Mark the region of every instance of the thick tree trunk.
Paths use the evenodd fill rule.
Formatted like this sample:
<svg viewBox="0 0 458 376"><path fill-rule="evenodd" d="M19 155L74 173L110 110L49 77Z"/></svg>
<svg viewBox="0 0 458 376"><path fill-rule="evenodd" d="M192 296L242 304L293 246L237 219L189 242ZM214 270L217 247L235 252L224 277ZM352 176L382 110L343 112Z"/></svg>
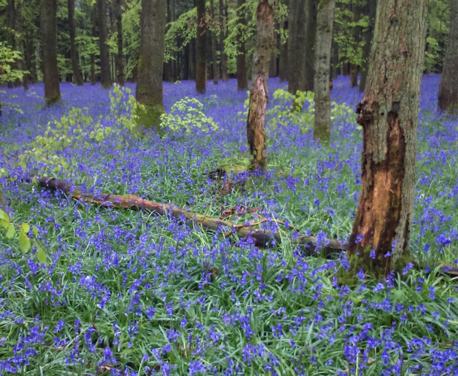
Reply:
<svg viewBox="0 0 458 376"><path fill-rule="evenodd" d="M444 61L440 87L439 92L439 99L438 103L440 110L446 111L452 113L458 113L458 0L450 0L450 28L447 47Z"/></svg>
<svg viewBox="0 0 458 376"><path fill-rule="evenodd" d="M219 43L220 45L221 61L220 60L221 77L224 81L228 79L227 58L225 51L224 45L224 41L227 36L227 3L223 0L219 0L219 18L221 29L220 35L220 39Z"/></svg>
<svg viewBox="0 0 458 376"><path fill-rule="evenodd" d="M111 79L111 75L109 55L109 51L107 43L108 36L107 27L107 19L106 0L97 0L97 15L99 36L100 58L101 79L101 83L104 88L110 87L112 83Z"/></svg>
<svg viewBox="0 0 458 376"><path fill-rule="evenodd" d="M315 60L315 44L316 40L317 20L317 0L306 0L305 7L306 5L306 40L305 51L306 55L305 64L306 64L305 71L305 91L314 91Z"/></svg>
<svg viewBox="0 0 458 376"><path fill-rule="evenodd" d="M238 90L246 90L248 86L247 74L246 65L246 58L245 43L243 37L243 30L239 29L237 37L238 48L238 52L236 60L237 70L237 84ZM244 10L240 8L245 4L245 0L238 0L237 4L238 8L237 14L238 20L239 25L246 25L246 16Z"/></svg>
<svg viewBox="0 0 458 376"><path fill-rule="evenodd" d="M119 85L124 85L125 81L124 68L123 37L122 14L122 10L123 0L114 0L114 14L116 26L117 36L117 53L115 58L116 72L116 80Z"/></svg>
<svg viewBox="0 0 458 376"><path fill-rule="evenodd" d="M163 73L164 51L165 18L166 16L166 0L142 0L140 48L137 77L136 98L138 102L142 104L144 108L139 111L139 121L141 126L151 126L158 127L161 115L164 111L163 102Z"/></svg>
<svg viewBox="0 0 458 376"><path fill-rule="evenodd" d="M79 60L79 55L77 47L75 41L76 34L75 15L75 0L68 0L67 4L68 10L68 24L70 40L70 52L72 68L73 76L73 82L79 85L83 85L83 79L80 67Z"/></svg>
<svg viewBox="0 0 458 376"><path fill-rule="evenodd" d="M353 268L355 272L361 268L380 276L385 275L395 268L402 267L408 257L408 244L412 218L415 176L415 150L418 113L420 84L423 67L427 13L426 0L384 0L378 1L374 40L371 54L366 88L364 97L358 108L358 122L363 128L362 179L362 191L351 237L349 243Z"/></svg>
<svg viewBox="0 0 458 376"><path fill-rule="evenodd" d="M317 17L316 50L315 55L316 59L315 66L315 113L314 138L319 140L323 143L329 143L330 136L331 122L330 87L330 80L331 76L330 67L333 26L335 7L335 0L319 0L317 6Z"/></svg>
<svg viewBox="0 0 458 376"><path fill-rule="evenodd" d="M56 17L57 9L57 4L56 0L41 0L41 15L40 19L41 37L41 41L43 60L42 64L43 68L44 84L44 94L46 103L49 105L59 101L60 97L60 88L57 58L57 21Z"/></svg>
<svg viewBox="0 0 458 376"><path fill-rule="evenodd" d="M368 70L369 60L374 32L374 27L375 23L377 0L367 0L365 11L368 15L368 26L365 31L364 35L364 39L365 43L363 53L363 63L361 71L361 77L359 85L360 92L365 90L365 88Z"/></svg>
<svg viewBox="0 0 458 376"><path fill-rule="evenodd" d="M267 164L266 155L265 128L265 118L268 96L267 84L270 60L274 43L274 30L273 9L267 0L259 0L256 15L257 34L256 35L256 47L254 57L254 67L252 87L250 93L250 97L247 124L247 136L252 160L250 168L253 170L259 169L264 170Z"/></svg>
<svg viewBox="0 0 458 376"><path fill-rule="evenodd" d="M207 29L207 25L205 5L205 0L196 0L197 14L197 27L196 50L196 89L198 93L205 93L206 89L206 59Z"/></svg>
<svg viewBox="0 0 458 376"><path fill-rule="evenodd" d="M306 0L289 0L288 19L288 59L289 63L288 72L288 91L294 95L298 90L305 91L306 89L306 60L307 56L306 47L307 42L306 27Z"/></svg>

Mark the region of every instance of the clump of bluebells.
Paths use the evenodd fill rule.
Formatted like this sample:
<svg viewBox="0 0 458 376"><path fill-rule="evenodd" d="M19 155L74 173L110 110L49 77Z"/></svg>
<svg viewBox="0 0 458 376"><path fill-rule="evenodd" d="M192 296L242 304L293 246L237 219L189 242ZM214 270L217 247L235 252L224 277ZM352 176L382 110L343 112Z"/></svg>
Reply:
<svg viewBox="0 0 458 376"><path fill-rule="evenodd" d="M22 253L16 244L0 234L0 374L44 374L177 375L237 375L246 373L280 375L334 374L339 375L452 375L458 373L458 290L451 279L436 272L440 264L457 264L458 219L455 215L458 190L456 179L458 120L435 113L438 76L425 76L418 136L417 193L411 250L421 270L409 263L402 272L377 282L360 270L353 286L342 285L337 278L340 269L348 266L348 259L327 260L307 255L287 241L287 235L316 234L323 247L330 238L345 238L349 234L359 192L361 138L359 126L337 118L330 149L316 144L310 132L296 123L269 129L269 173L265 176L252 176L242 173L230 177L237 183L230 193L222 196L217 183L208 178L208 173L224 163L247 158L245 124L235 116L242 110L246 93L237 93L235 81L209 86L207 95L198 97L201 113L214 120L219 126L186 137L150 132L139 138L130 131L131 112L130 96L118 88L110 94L99 87L62 84L63 101L55 107L42 107L41 85L34 85L27 93L18 88L5 90L0 101L16 105L4 111L0 133L0 185L8 201L8 215L16 223L32 223L46 251L46 262ZM159 202L170 202L202 214L221 216L228 210L236 214L251 209L266 228L276 228L279 219L285 223L281 230L285 240L271 250L258 249L250 239L227 238L226 228L213 234L181 221L140 212L97 208L35 187L20 178L42 171L58 173L57 177L71 180L91 192L133 193ZM49 123L70 115L73 107L84 108L83 124L72 120L72 129L86 129L78 134L75 142L64 141L54 152L67 163L65 169L52 170L53 159L41 159L21 164L19 159L47 129ZM334 82L333 100L354 108L361 95L343 77ZM165 85L166 110L182 98L196 96L191 81ZM274 78L270 83L270 92L285 86ZM102 129L103 137L97 138L96 129Z"/></svg>

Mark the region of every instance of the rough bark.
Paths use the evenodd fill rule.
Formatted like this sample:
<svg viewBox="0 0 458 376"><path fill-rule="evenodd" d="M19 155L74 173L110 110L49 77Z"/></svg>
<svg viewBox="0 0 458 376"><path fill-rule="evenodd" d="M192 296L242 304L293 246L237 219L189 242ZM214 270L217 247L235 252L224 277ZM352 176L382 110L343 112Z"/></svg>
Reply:
<svg viewBox="0 0 458 376"><path fill-rule="evenodd" d="M248 142L252 159L250 168L254 170L258 169L265 170L267 162L266 158L265 125L265 118L268 96L267 84L270 60L274 43L274 30L273 9L267 0L259 0L256 15L257 34L256 35L256 47L254 55L254 67L252 87L250 93L250 97L247 124L247 134Z"/></svg>
<svg viewBox="0 0 458 376"><path fill-rule="evenodd" d="M68 16L68 23L70 42L70 54L72 67L73 77L73 82L79 85L83 85L83 79L81 70L79 62L79 55L77 47L75 41L76 34L75 15L75 0L67 0Z"/></svg>
<svg viewBox="0 0 458 376"><path fill-rule="evenodd" d="M447 46L444 61L438 100L439 109L451 113L458 114L458 0L450 0L450 28Z"/></svg>
<svg viewBox="0 0 458 376"><path fill-rule="evenodd" d="M96 4L97 6L97 19L99 40L100 56L101 83L104 88L110 87L112 83L111 78L111 73L109 55L109 51L107 43L108 36L107 27L107 15L106 0L97 0Z"/></svg>
<svg viewBox="0 0 458 376"><path fill-rule="evenodd" d="M243 29L239 28L237 39L238 45L238 52L236 60L237 70L237 84L238 90L246 90L248 87L248 83L246 65L246 56L245 43L243 37ZM241 7L245 4L245 0L238 0L237 4L238 8L237 14L239 26L246 26L246 18L244 10Z"/></svg>
<svg viewBox="0 0 458 376"><path fill-rule="evenodd" d="M319 0L317 6L317 20L316 47L315 56L316 60L315 65L315 111L314 138L323 143L329 143L330 136L331 122L330 87L330 80L331 76L330 67L333 26L335 7L335 0Z"/></svg>
<svg viewBox="0 0 458 376"><path fill-rule="evenodd" d="M395 268L402 267L408 258L408 244L411 225L414 194L415 170L415 149L418 112L420 83L423 66L427 13L426 0L386 0L378 2L373 47L371 53L367 83L364 97L358 108L358 122L363 128L362 178L362 190L349 244L354 272L362 268L379 276L386 275Z"/></svg>
<svg viewBox="0 0 458 376"><path fill-rule="evenodd" d="M306 0L289 0L288 17L288 59L289 63L288 72L288 91L294 94L299 90L303 91L306 90L306 46L307 42L306 27Z"/></svg>
<svg viewBox="0 0 458 376"><path fill-rule="evenodd" d="M140 47L137 77L136 98L138 102L142 104L144 108L139 110L139 121L142 126L158 126L160 115L164 112L163 101L163 73L164 51L164 42L166 7L166 0L142 0L141 27Z"/></svg>
<svg viewBox="0 0 458 376"><path fill-rule="evenodd" d="M124 85L125 81L124 67L123 38L122 13L123 0L114 0L114 14L116 26L117 36L117 53L115 58L116 72L116 80L119 85Z"/></svg>
<svg viewBox="0 0 458 376"><path fill-rule="evenodd" d="M363 64L361 68L361 77L360 81L359 86L360 91L364 91L366 83L367 76L368 70L369 60L374 32L375 19L376 15L376 6L377 0L367 0L365 11L368 16L368 26L364 33L364 39L365 43L363 53Z"/></svg>
<svg viewBox="0 0 458 376"><path fill-rule="evenodd" d="M44 81L44 94L46 103L49 105L59 101L60 97L60 88L58 68L57 57L57 21L56 16L57 8L57 4L56 0L41 0L41 14L40 18L41 40L43 62L42 62Z"/></svg>
<svg viewBox="0 0 458 376"><path fill-rule="evenodd" d="M198 93L205 93L206 89L206 65L207 31L207 26L205 4L205 0L196 0L197 14L197 26L196 49L196 89Z"/></svg>

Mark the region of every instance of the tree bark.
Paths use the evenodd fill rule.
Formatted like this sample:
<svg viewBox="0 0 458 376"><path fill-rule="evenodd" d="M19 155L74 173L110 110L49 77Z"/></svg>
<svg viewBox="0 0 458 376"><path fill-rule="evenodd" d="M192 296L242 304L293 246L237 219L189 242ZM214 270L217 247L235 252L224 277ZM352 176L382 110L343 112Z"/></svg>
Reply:
<svg viewBox="0 0 458 376"><path fill-rule="evenodd" d="M122 14L122 10L123 0L114 0L114 14L116 26L117 36L117 53L115 58L116 72L116 80L119 85L123 86L125 82L124 68L123 37Z"/></svg>
<svg viewBox="0 0 458 376"><path fill-rule="evenodd" d="M306 46L307 42L306 27L306 0L289 0L288 19L288 59L289 63L288 72L288 91L294 95L298 90L305 91L306 89Z"/></svg>
<svg viewBox="0 0 458 376"><path fill-rule="evenodd" d="M80 68L79 59L79 55L77 47L75 41L76 34L75 15L75 0L68 0L67 4L68 10L68 24L70 40L70 52L72 68L73 76L73 82L79 85L83 85L83 80L82 73Z"/></svg>
<svg viewBox="0 0 458 376"><path fill-rule="evenodd" d="M57 57L57 20L56 16L57 10L57 4L56 0L41 0L41 14L40 19L41 37L41 41L43 60L42 64L44 80L44 92L45 100L48 105L52 104L60 100L60 88L58 68Z"/></svg>
<svg viewBox="0 0 458 376"><path fill-rule="evenodd" d="M224 82L228 79L227 58L225 50L224 42L227 36L227 3L223 0L219 0L219 18L221 30L220 35L220 42L219 40L221 57L220 60L221 78Z"/></svg>
<svg viewBox="0 0 458 376"><path fill-rule="evenodd" d="M427 16L426 0L386 0L378 2L375 28L374 43L371 53L367 83L364 97L358 108L358 122L363 128L362 178L362 190L349 244L352 266L354 272L362 268L379 276L386 275L394 269L400 268L407 260L409 235L411 226L414 194L415 172L415 149L418 114L420 82L423 69Z"/></svg>
<svg viewBox="0 0 458 376"><path fill-rule="evenodd" d="M112 83L111 79L111 75L109 55L109 51L107 43L108 36L107 27L107 19L106 0L97 0L97 14L99 37L100 57L101 79L101 83L104 88L109 88Z"/></svg>
<svg viewBox="0 0 458 376"><path fill-rule="evenodd" d="M212 68L211 70L213 82L214 84L218 84L220 70L219 67L217 55L217 34L213 30L210 34L211 44L211 55ZM215 13L214 0L210 0L210 16L213 22L215 22L216 18L215 17Z"/></svg>
<svg viewBox="0 0 458 376"><path fill-rule="evenodd" d="M207 31L207 25L205 5L205 0L196 0L197 14L197 27L196 50L196 89L198 93L205 93L206 89L206 65Z"/></svg>
<svg viewBox="0 0 458 376"><path fill-rule="evenodd" d="M274 30L273 9L267 0L259 0L256 15L256 24L257 28L256 41L256 47L254 55L254 67L252 87L250 93L250 97L247 124L247 134L248 142L252 159L250 169L255 170L265 170L267 163L266 157L265 126L265 118L268 96L267 84L270 60L274 43Z"/></svg>
<svg viewBox="0 0 458 376"><path fill-rule="evenodd" d="M363 63L361 71L361 77L360 81L359 86L360 91L364 91L366 83L367 76L368 70L369 60L374 32L375 19L376 15L376 6L377 0L367 0L365 11L368 15L368 26L364 34L364 39L365 43L363 53Z"/></svg>
<svg viewBox="0 0 458 376"><path fill-rule="evenodd" d="M279 76L281 81L285 81L288 80L288 43L287 41L280 45L279 60ZM289 27L288 22L286 19L283 26L286 31L289 31Z"/></svg>
<svg viewBox="0 0 458 376"><path fill-rule="evenodd" d="M447 47L444 61L438 100L439 109L451 113L458 114L458 0L450 0L450 28Z"/></svg>
<svg viewBox="0 0 458 376"><path fill-rule="evenodd" d="M165 19L166 15L166 0L142 0L141 25L140 47L137 77L136 97L137 101L143 105L144 109L139 109L139 121L141 126L151 126L158 127L161 115L164 111L163 102L163 74L164 52Z"/></svg>
<svg viewBox="0 0 458 376"><path fill-rule="evenodd" d="M306 42L305 49L306 57L305 61L306 65L305 70L305 91L314 91L315 60L315 44L316 40L317 20L317 0L306 0Z"/></svg>
<svg viewBox="0 0 458 376"><path fill-rule="evenodd" d="M237 37L238 49L238 53L236 58L237 72L237 84L238 90L245 90L248 88L248 84L246 66L246 56L245 43L243 35L243 30L239 29ZM246 26L246 16L244 11L241 7L245 4L245 0L237 0L237 12L238 22L239 26Z"/></svg>
<svg viewBox="0 0 458 376"><path fill-rule="evenodd" d="M330 136L331 122L330 87L330 82L331 74L330 70L331 52L335 6L335 0L319 0L317 7L317 23L315 63L315 111L314 138L325 144L329 143Z"/></svg>

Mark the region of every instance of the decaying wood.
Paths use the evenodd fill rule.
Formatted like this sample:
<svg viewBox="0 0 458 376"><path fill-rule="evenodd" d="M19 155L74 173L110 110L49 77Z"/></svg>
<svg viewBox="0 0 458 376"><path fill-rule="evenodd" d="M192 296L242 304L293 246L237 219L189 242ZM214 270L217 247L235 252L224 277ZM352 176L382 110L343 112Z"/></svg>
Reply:
<svg viewBox="0 0 458 376"><path fill-rule="evenodd" d="M75 200L100 206L105 207L124 209L142 210L160 215L167 215L180 220L184 220L201 226L206 229L214 231L223 230L226 236L237 235L241 238L251 238L258 247L267 247L281 243L282 239L281 235L277 232L256 228L264 221L258 221L254 223L242 224L236 224L229 221L192 212L185 209L176 207L171 204L160 203L144 199L135 195L121 195L109 194L93 195L88 193L68 182L53 178L42 177L35 180L40 187L53 191L61 192ZM317 238L312 236L298 236L290 239L292 243L304 246L307 251L314 251L319 243ZM346 245L336 240L329 240L320 251L327 256L347 250Z"/></svg>

